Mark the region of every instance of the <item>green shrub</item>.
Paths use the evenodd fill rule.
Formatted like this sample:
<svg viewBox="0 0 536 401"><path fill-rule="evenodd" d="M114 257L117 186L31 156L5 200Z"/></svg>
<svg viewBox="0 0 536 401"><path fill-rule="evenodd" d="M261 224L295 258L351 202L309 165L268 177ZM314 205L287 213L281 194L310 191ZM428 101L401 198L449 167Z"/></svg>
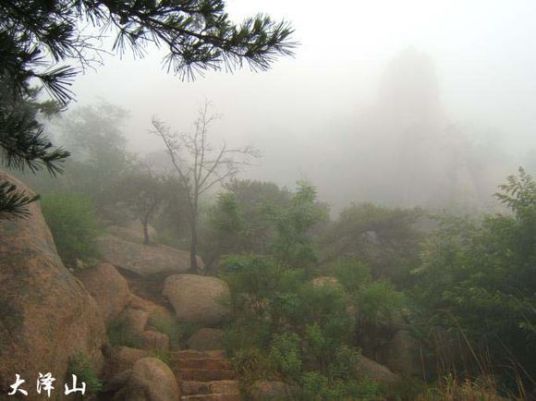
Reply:
<svg viewBox="0 0 536 401"><path fill-rule="evenodd" d="M233 368L246 388L253 384L255 380L261 380L263 379L268 380L274 378L274 371L272 363L268 357L259 348L246 348L236 351L231 358L231 361Z"/></svg>
<svg viewBox="0 0 536 401"><path fill-rule="evenodd" d="M76 266L77 259L81 260L85 262L90 262L98 256L96 244L96 239L98 232L95 212L91 200L85 196L73 194L51 194L43 197L41 203L44 216L53 236L59 254L65 264L71 267Z"/></svg>
<svg viewBox="0 0 536 401"><path fill-rule="evenodd" d="M169 351L159 349L155 349L151 351L153 357L158 359L165 363L166 365L170 365L171 361L172 361L171 354Z"/></svg>
<svg viewBox="0 0 536 401"><path fill-rule="evenodd" d="M355 368L357 365L360 355L358 350L347 345L342 345L335 351L329 364L327 371L330 380L353 380L355 377Z"/></svg>
<svg viewBox="0 0 536 401"><path fill-rule="evenodd" d="M365 264L354 258L340 258L329 269L332 273L344 287L347 290L351 293L355 293L362 287L368 284L372 281L370 270Z"/></svg>
<svg viewBox="0 0 536 401"><path fill-rule="evenodd" d="M126 346L136 348L140 348L143 343L143 339L136 333L129 326L126 321L119 319L121 320L112 321L108 327L107 334L109 341L112 346Z"/></svg>
<svg viewBox="0 0 536 401"><path fill-rule="evenodd" d="M353 380L344 381L340 380L331 381L325 376L318 372L306 372L302 378L302 385L295 394L294 398L301 401L324 401L347 400L374 401L382 399L378 385L370 381L366 380L359 381Z"/></svg>
<svg viewBox="0 0 536 401"><path fill-rule="evenodd" d="M89 359L85 354L81 353L77 353L70 359L68 368L69 376L73 374L77 376L77 382L80 384L85 381L86 385L86 392L89 394L95 394L101 391L103 386L102 382L98 377Z"/></svg>
<svg viewBox="0 0 536 401"><path fill-rule="evenodd" d="M237 317L232 323L225 327L224 336L224 346L227 354L232 355L237 351L250 348L259 348L264 349L268 348L271 342L271 338L273 334L272 330L272 326L269 321L265 320L249 319L241 317Z"/></svg>
<svg viewBox="0 0 536 401"><path fill-rule="evenodd" d="M351 298L343 288L326 285L317 287L310 282L303 269L289 269L273 259L250 256L234 256L226 259L223 264L223 277L229 282L232 293L234 317L226 329L225 336L226 349L233 358L235 369L245 375L249 384L258 379L277 379L292 383L294 388L292 400L372 400L378 398L378 386L356 380L355 368L359 355L358 349L353 346L355 319L348 310ZM353 283L359 282L359 288L368 281L356 278ZM360 273L357 277L368 277Z"/></svg>
<svg viewBox="0 0 536 401"><path fill-rule="evenodd" d="M387 281L375 281L360 289L357 295L357 302L359 309L360 320L376 326L390 325L395 317L399 316L404 306L404 295L398 291Z"/></svg>
<svg viewBox="0 0 536 401"><path fill-rule="evenodd" d="M300 343L300 337L294 333L285 333L274 337L271 348L270 354L270 358L275 367L284 375L289 378L297 381L302 371L302 353Z"/></svg>

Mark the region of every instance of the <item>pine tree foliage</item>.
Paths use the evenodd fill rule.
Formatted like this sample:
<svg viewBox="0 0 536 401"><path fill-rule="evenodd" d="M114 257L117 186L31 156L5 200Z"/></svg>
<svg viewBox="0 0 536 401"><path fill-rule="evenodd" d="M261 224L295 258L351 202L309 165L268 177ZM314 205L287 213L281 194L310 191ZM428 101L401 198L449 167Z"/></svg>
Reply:
<svg viewBox="0 0 536 401"><path fill-rule="evenodd" d="M291 55L295 44L291 39L293 30L286 21L277 22L263 15L247 19L241 24L233 24L225 11L225 1L219 0L0 0L0 79L2 95L0 102L0 145L3 163L9 167L20 168L28 167L32 171L45 167L52 173L60 171L60 162L69 156L65 150L54 148L43 133L43 128L36 118L38 111L50 111L51 102L36 103L37 93L43 87L61 109L75 96L70 89L73 79L82 71L99 61L100 50L96 44L98 39L110 31L116 34L113 50L123 54L128 48L137 56L143 56L147 46L165 47L168 53L164 60L168 68L182 78L190 79L209 70L232 70L246 63L255 70L267 70L278 55ZM98 29L96 35L86 35L81 27L88 24Z"/></svg>
<svg viewBox="0 0 536 401"><path fill-rule="evenodd" d="M27 206L31 203L38 199L38 195L31 196L22 191L18 190L14 184L5 181L0 183L0 219L12 219L25 217L29 214Z"/></svg>

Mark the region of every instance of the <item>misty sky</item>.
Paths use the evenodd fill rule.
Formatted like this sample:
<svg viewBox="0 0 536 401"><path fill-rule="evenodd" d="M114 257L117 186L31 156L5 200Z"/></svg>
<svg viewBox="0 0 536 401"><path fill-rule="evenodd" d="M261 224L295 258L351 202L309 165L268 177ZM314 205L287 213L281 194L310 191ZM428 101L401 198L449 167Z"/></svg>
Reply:
<svg viewBox="0 0 536 401"><path fill-rule="evenodd" d="M356 147L356 154L368 158L379 146L365 147L377 131L363 122L381 100L381 86L392 60L408 49L428 60L437 86L437 97L444 121L457 126L476 142L491 142L521 162L530 148L536 148L534 132L536 109L536 1L470 0L461 1L417 0L334 1L328 2L293 0L230 0L227 5L230 16L236 21L259 12L291 21L296 30L295 39L301 43L294 58L282 58L267 72L253 73L246 68L234 73L210 73L194 82L183 82L163 70L160 51L153 50L143 59L105 57L103 66L78 78L73 88L79 105L92 104L102 99L125 108L131 112L125 131L134 151L156 150L163 148L157 138L149 134L151 116L156 115L181 130L189 129L199 104L206 98L212 101L215 111L223 116L213 128L215 138L225 138L229 144L252 144L262 152L263 157L248 175L289 185L297 179L306 178L319 185L321 195L330 202L338 202L338 198L329 195L337 188L327 184L349 168L343 158L351 159L352 148ZM385 114L375 110L377 121ZM355 196L355 191L349 191L346 196Z"/></svg>

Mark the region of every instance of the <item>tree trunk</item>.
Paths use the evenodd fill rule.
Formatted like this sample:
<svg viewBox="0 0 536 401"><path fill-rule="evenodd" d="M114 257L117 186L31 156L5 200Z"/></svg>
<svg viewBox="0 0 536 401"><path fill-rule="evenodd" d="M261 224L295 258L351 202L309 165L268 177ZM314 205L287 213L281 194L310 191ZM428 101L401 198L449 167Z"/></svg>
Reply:
<svg viewBox="0 0 536 401"><path fill-rule="evenodd" d="M148 245L150 241L149 237L148 228L148 219L146 218L142 220L144 237L144 244Z"/></svg>
<svg viewBox="0 0 536 401"><path fill-rule="evenodd" d="M190 258L190 268L194 273L198 273L197 257L197 217L195 214L193 217L192 215L191 226L191 235Z"/></svg>

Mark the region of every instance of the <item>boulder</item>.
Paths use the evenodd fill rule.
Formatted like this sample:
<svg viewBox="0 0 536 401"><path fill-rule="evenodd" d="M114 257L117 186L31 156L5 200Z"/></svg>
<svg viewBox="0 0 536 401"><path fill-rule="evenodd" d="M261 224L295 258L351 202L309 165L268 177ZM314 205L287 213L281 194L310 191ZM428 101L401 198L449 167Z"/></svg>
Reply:
<svg viewBox="0 0 536 401"><path fill-rule="evenodd" d="M116 320L113 321L109 326L108 331L108 335L110 343L116 345L123 345L138 348L142 348L144 344L143 334L148 323L149 313L143 310L127 307Z"/></svg>
<svg viewBox="0 0 536 401"><path fill-rule="evenodd" d="M124 226L113 225L106 228L107 232L115 236L125 240L142 244L144 241L143 225L139 220L135 220L130 222ZM148 230L149 238L150 242L153 242L156 236L156 231L153 227L149 225Z"/></svg>
<svg viewBox="0 0 536 401"><path fill-rule="evenodd" d="M260 380L255 382L254 382L250 391L251 399L254 401L276 401L284 399L288 399L291 393L290 388L286 383L279 381L272 381Z"/></svg>
<svg viewBox="0 0 536 401"><path fill-rule="evenodd" d="M168 341L169 347L175 347L179 345L182 330L174 313L162 307L153 310L149 318L146 330L154 331L160 333L165 334Z"/></svg>
<svg viewBox="0 0 536 401"><path fill-rule="evenodd" d="M167 335L154 330L147 330L142 333L143 347L145 349L152 350L165 351L169 351L170 347L170 340Z"/></svg>
<svg viewBox="0 0 536 401"><path fill-rule="evenodd" d="M111 379L123 372L130 369L134 366L135 362L142 358L150 356L150 352L146 350L138 349L125 346L117 346L112 349L106 363L106 372L105 376L107 379Z"/></svg>
<svg viewBox="0 0 536 401"><path fill-rule="evenodd" d="M133 295L128 306L133 309L142 310L150 314L157 313L155 312L162 313L166 313L163 311L168 311L164 307L153 302L149 300L143 298L136 295Z"/></svg>
<svg viewBox="0 0 536 401"><path fill-rule="evenodd" d="M127 282L115 268L115 267L108 263L101 263L95 267L89 268L76 272L76 276L81 280L85 287L95 300L107 324L117 318L131 300L131 295Z"/></svg>
<svg viewBox="0 0 536 401"><path fill-rule="evenodd" d="M224 348L224 331L220 329L208 328L201 328L194 333L187 341L187 344L190 349L201 351L219 350Z"/></svg>
<svg viewBox="0 0 536 401"><path fill-rule="evenodd" d="M116 393L113 400L120 401L179 401L181 393L174 374L166 364L157 358L147 357L138 360L134 365L130 374L123 388Z"/></svg>
<svg viewBox="0 0 536 401"><path fill-rule="evenodd" d="M230 313L229 301L230 299L230 290L226 282L218 278L188 274L171 275L165 280L163 294L169 301L172 305L179 321L183 321L211 325L215 325L222 322Z"/></svg>
<svg viewBox="0 0 536 401"><path fill-rule="evenodd" d="M147 311L140 309L135 309L131 307L127 307L122 313L117 321L120 321L125 329L132 333L137 333L135 334L141 335L145 329L149 318L149 314Z"/></svg>
<svg viewBox="0 0 536 401"><path fill-rule="evenodd" d="M97 243L99 251L104 260L116 266L133 272L143 276L161 273L181 273L187 271L190 267L190 259L189 252L158 244L154 244L146 245L126 240L110 234L107 234L98 238ZM204 265L200 257L197 263L202 269Z"/></svg>
<svg viewBox="0 0 536 401"><path fill-rule="evenodd" d="M30 401L43 399L32 388L39 373L53 372L58 389L63 386L63 378L67 377L69 362L74 357L81 354L87 358L96 372L101 371L103 359L101 349L106 340L104 322L96 303L79 280L64 266L58 254L50 231L42 215L38 201L28 206L29 215L24 219L0 220L0 308L1 312L0 331L0 392L15 382L15 374L19 374L26 382L28 394L24 399ZM34 194L25 185L5 173L0 172L0 180L10 181L29 194ZM68 399L59 391L54 394L58 400Z"/></svg>
<svg viewBox="0 0 536 401"><path fill-rule="evenodd" d="M362 355L360 355L356 368L356 372L359 377L365 377L375 382L380 383L386 385L391 385L396 383L401 379L398 375L392 372L386 367L373 360L366 357Z"/></svg>

